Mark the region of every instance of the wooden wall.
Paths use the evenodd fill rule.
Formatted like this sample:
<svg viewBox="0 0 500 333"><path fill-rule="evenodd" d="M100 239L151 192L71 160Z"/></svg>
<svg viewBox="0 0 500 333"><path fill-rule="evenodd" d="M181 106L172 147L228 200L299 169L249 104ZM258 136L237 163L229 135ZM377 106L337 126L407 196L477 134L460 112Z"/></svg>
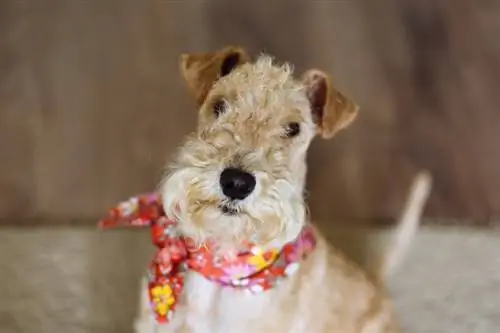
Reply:
<svg viewBox="0 0 500 333"><path fill-rule="evenodd" d="M152 189L158 181L161 169L183 136L195 127L194 105L179 76L177 60L180 53L210 50L229 44L242 44L254 54L265 51L294 64L298 73L310 67L319 67L332 73L338 86L356 98L362 108L356 125L333 140L315 142L310 153L309 189L312 212L320 221L346 217L360 221L390 218L397 215L405 198L412 174L421 168L429 168L435 176L435 188L426 211L426 216L455 218L480 224L493 222L500 214L500 97L497 87L500 73L500 2L481 0L472 2L392 0L312 1L297 0L213 1L60 0L30 1L7 0L0 4L0 215L1 223L97 217L110 205L134 193Z"/></svg>

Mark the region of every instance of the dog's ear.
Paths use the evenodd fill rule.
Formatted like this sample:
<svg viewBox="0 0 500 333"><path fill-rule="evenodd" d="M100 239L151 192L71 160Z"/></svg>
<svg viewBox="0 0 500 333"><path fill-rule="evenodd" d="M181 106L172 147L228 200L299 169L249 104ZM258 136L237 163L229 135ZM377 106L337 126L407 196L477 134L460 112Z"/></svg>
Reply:
<svg viewBox="0 0 500 333"><path fill-rule="evenodd" d="M230 46L214 52L194 54L185 54L181 55L180 64L181 73L195 97L199 105L203 104L206 97L214 84L219 78L229 74L233 70L240 65L248 61L248 57L245 51L241 47Z"/></svg>
<svg viewBox="0 0 500 333"><path fill-rule="evenodd" d="M313 115L313 119L317 126L317 132L324 138L331 138L340 130L349 126L357 116L359 108L353 101L333 87L329 75L317 69L311 69L304 73L302 79L306 89L306 94L310 102L311 108Z"/></svg>

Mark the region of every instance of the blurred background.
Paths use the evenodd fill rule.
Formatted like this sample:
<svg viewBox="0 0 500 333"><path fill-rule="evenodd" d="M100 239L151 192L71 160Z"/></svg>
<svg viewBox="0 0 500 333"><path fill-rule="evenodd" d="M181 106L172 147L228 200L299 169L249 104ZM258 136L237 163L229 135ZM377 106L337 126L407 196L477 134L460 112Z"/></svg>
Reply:
<svg viewBox="0 0 500 333"><path fill-rule="evenodd" d="M0 4L0 227L0 295L8 295L0 303L0 332L129 332L133 313L137 280L147 260L147 235L124 231L102 236L93 230L96 221L111 205L133 194L154 189L159 180L161 170L184 136L195 128L196 112L194 103L179 75L178 60L181 53L210 51L231 44L244 46L254 57L262 51L295 65L297 74L315 66L331 73L337 87L359 103L362 110L355 125L328 142L317 139L310 150L309 201L314 219L325 229L335 226L383 226L391 223L401 210L412 177L419 169L428 168L434 176L434 189L424 215L427 228L411 262L442 269L467 254L472 265L483 265L489 271L479 276L498 285L500 273L491 271L491 251L500 251L476 230L487 228L484 236L499 241L494 229L500 218L500 93L500 1L490 0L465 1L399 0L278 0L274 1L196 0L3 0ZM481 291L461 286L475 279L464 273L481 269L466 270L457 262L456 271L439 272L443 284L433 296L468 302L477 317L482 301L476 304L468 297ZM456 308L436 321L431 301L412 297L424 288L417 282L403 289L398 305L428 310L430 332L459 332L445 325L458 315ZM416 332L428 332L412 325L411 320L422 326L424 315L414 318L407 315L405 323ZM448 280L458 276L461 293L455 294ZM408 274L405 270L395 286L408 286ZM487 310L483 310L482 330L492 321ZM494 297L484 284L485 297ZM465 226L474 228L458 232L456 228Z"/></svg>
<svg viewBox="0 0 500 333"><path fill-rule="evenodd" d="M195 128L196 107L179 75L178 60L181 53L213 50L231 44L243 45L253 56L266 51L281 61L291 61L298 74L311 67L318 67L332 74L338 87L352 96L361 106L361 114L354 126L333 140L315 142L310 153L309 189L312 212L321 221L338 217L372 221L387 219L396 216L406 195L410 179L418 169L429 168L437 181L425 215L481 224L492 223L500 214L500 98L496 83L500 78L499 1L453 2L424 0L288 1L124 1L55 1L3 1L0 10L0 111L0 216L3 224L20 223L70 223L68 219L97 218L110 205L129 195L154 188L160 178L160 171L184 136Z"/></svg>

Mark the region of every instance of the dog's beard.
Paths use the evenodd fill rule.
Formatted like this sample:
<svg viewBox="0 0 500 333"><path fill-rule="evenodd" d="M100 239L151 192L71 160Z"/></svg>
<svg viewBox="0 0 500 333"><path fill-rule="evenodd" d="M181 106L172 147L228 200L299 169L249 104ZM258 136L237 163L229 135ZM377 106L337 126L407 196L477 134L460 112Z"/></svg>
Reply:
<svg viewBox="0 0 500 333"><path fill-rule="evenodd" d="M302 188L296 188L292 183L282 179L273 180L265 173L254 173L257 181L255 189L251 195L243 200L236 202L226 199L221 192L219 185L219 169L184 167L173 171L162 184L161 191L165 212L169 218L177 221L181 232L186 236L191 238L200 245L209 240L213 240L223 249L231 249L238 250L243 249L248 241L264 248L280 247L294 239L300 232L305 222L306 209L302 196Z"/></svg>

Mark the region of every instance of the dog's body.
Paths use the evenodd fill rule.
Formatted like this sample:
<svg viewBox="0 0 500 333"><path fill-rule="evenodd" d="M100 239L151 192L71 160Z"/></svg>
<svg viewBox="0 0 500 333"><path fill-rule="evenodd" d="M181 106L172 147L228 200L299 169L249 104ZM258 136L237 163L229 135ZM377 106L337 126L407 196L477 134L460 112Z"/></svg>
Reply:
<svg viewBox="0 0 500 333"><path fill-rule="evenodd" d="M273 65L269 57L261 57L255 64L248 63L245 53L238 48L228 48L215 53L183 57L182 66L183 73L200 106L200 120L198 130L182 148L176 166L162 184L163 206L168 217L177 220L182 233L202 244L209 239L218 241L218 251L244 250L244 241L250 240L263 248L280 247L294 240L308 222L303 195L306 169L305 156L310 142L316 133L326 138L350 124L357 114L357 107L346 97L331 87L328 77L317 69L306 72L301 81L292 78L290 67ZM384 333L399 332L381 279L393 265L398 256L390 255L377 276L371 277L333 249L316 230L317 248L301 262L297 271L270 290L257 294L220 285L195 272L187 272L184 290L171 323L158 325L153 318L145 285L135 330L139 333L165 332L214 333L296 332L301 333ZM418 177L400 224L402 228L396 242L400 248L390 250L399 252L406 247L418 221L429 190L429 179L426 174Z"/></svg>
<svg viewBox="0 0 500 333"><path fill-rule="evenodd" d="M265 293L254 295L221 287L196 273L190 273L187 280L183 308L178 310L172 323L159 326L154 330L156 324L152 318L148 302L143 304L143 313L137 327L138 332L158 332L227 333L286 332L292 333L321 332L357 333L362 332L397 332L391 312L390 305L382 294L362 272L346 260L338 253L329 248L325 242L321 241L314 254L306 259L297 273L279 286Z"/></svg>
<svg viewBox="0 0 500 333"><path fill-rule="evenodd" d="M137 324L137 333L156 332L160 333L181 332L204 333L230 333L283 332L291 333L324 332L354 333L369 332L397 332L390 304L381 291L363 273L340 254L329 248L325 242L321 241L315 253L302 264L300 271L279 286L265 293L254 295L221 287L194 272L189 274L187 281L183 308L178 311L172 323L157 326L152 317L148 301L142 304L142 313Z"/></svg>

